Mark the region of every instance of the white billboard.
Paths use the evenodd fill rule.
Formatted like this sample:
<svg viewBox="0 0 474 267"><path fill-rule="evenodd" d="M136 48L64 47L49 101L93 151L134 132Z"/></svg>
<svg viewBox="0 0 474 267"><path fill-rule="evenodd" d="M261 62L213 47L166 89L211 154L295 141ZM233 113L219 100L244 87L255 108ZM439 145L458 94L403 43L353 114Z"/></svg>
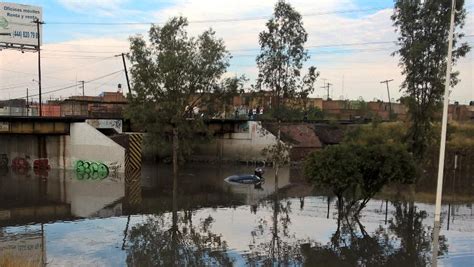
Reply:
<svg viewBox="0 0 474 267"><path fill-rule="evenodd" d="M37 28L36 24L32 22L36 19L42 20L42 7L12 3L0 2L0 43L20 45L37 46L38 39ZM40 34L42 34L41 25L40 26ZM41 37L39 41L43 41Z"/></svg>
<svg viewBox="0 0 474 267"><path fill-rule="evenodd" d="M46 254L45 250L43 233L35 231L30 233L2 234L0 237L0 266L3 261L8 267L10 262L12 266L44 266L45 258Z"/></svg>

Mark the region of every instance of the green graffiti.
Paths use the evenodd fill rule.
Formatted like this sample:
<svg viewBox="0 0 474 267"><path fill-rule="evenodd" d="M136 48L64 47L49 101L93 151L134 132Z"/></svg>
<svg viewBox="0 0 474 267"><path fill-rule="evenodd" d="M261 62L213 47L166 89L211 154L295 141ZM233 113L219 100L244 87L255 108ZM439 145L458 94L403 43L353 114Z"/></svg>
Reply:
<svg viewBox="0 0 474 267"><path fill-rule="evenodd" d="M77 176L77 179L82 180L90 180L88 179L96 180L100 179L101 180L107 177L109 173L109 169L107 165L104 164L99 162L79 160L75 162L75 168Z"/></svg>

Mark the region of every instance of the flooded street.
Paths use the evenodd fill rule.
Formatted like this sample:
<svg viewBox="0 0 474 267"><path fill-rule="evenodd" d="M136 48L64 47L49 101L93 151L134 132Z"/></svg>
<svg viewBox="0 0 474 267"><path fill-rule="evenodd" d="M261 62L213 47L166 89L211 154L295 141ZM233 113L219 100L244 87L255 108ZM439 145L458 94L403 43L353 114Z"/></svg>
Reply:
<svg viewBox="0 0 474 267"><path fill-rule="evenodd" d="M256 266L277 264L295 266L422 266L431 265L433 244L434 198L430 188L419 184L411 194L407 188L389 188L371 200L358 219L343 213L338 213L336 199L302 184L299 172L285 168L281 169L278 184L280 194L274 194L275 183L272 168L266 167L265 181L261 186L228 184L223 179L233 174L253 174L254 165L214 165L206 163L193 163L182 167L176 193L173 195L173 183L170 165L144 165L141 173L130 173L89 180L70 171L55 170L39 173L34 172L16 173L8 169L0 174L0 265L5 262L19 266L127 266L211 265ZM462 186L446 182L445 192L448 200L443 206L442 221L437 262L441 266L471 266L474 261L474 221L471 179L458 178Z"/></svg>

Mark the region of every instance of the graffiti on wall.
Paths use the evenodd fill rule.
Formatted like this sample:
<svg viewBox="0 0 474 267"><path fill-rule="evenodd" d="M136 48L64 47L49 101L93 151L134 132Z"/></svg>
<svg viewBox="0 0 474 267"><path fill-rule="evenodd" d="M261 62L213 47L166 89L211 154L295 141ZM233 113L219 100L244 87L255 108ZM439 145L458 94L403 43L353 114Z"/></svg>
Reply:
<svg viewBox="0 0 474 267"><path fill-rule="evenodd" d="M38 158L32 161L29 155L23 156L18 156L14 158L11 162L11 168L16 174L27 175L33 167L34 175L43 178L47 178L49 174L49 170L51 169L48 158Z"/></svg>
<svg viewBox="0 0 474 267"><path fill-rule="evenodd" d="M89 119L85 121L87 122L87 123L97 129L113 129L118 133L122 133L122 127L123 129L122 120L102 119Z"/></svg>
<svg viewBox="0 0 474 267"><path fill-rule="evenodd" d="M4 169L8 167L8 158L7 154L0 154L0 169Z"/></svg>
<svg viewBox="0 0 474 267"><path fill-rule="evenodd" d="M33 161L33 168L36 170L48 170L50 169L49 160L46 158L40 158Z"/></svg>
<svg viewBox="0 0 474 267"><path fill-rule="evenodd" d="M93 161L77 160L75 163L75 169L77 176L78 180L91 179L102 179L106 178L109 174L109 168L106 164L99 162Z"/></svg>
<svg viewBox="0 0 474 267"><path fill-rule="evenodd" d="M30 158L27 154L25 157L18 156L13 159L11 163L12 170L13 169L19 171L28 171L31 167L30 162Z"/></svg>
<svg viewBox="0 0 474 267"><path fill-rule="evenodd" d="M113 162L109 164L108 163L109 173L109 174L113 176L117 176L120 168L123 166L117 162Z"/></svg>

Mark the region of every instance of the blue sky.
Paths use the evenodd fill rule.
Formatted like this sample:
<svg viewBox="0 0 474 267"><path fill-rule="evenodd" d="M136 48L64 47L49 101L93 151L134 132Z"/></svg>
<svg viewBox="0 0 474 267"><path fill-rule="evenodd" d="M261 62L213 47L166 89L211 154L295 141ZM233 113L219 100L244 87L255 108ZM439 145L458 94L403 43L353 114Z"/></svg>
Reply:
<svg viewBox="0 0 474 267"><path fill-rule="evenodd" d="M166 0L162 1L148 0L139 1L125 0L53 0L47 1L29 0L12 2L42 6L44 25L43 67L44 85L47 91L70 85L77 80L89 80L121 69L120 59L112 56L128 50L128 38L135 34L145 34L150 25L82 25L54 24L59 22L88 23L133 22L163 22L172 16L183 15L191 21L238 18L251 18L271 15L275 0L230 0L226 1L212 0ZM309 36L307 44L310 48L311 58L305 66L314 65L322 72L314 96L322 97L325 93L320 88L326 80L333 84L332 97L355 99L361 97L366 100L387 99L386 90L380 85L379 80L393 79L391 96L395 99L400 98L399 86L403 78L397 65L399 60L389 55L397 48L389 41L395 41L396 37L391 20L393 1L389 0L370 1L366 0L289 0L291 4L304 15L303 20ZM252 82L256 75L255 56L258 52L258 33L264 29L265 20L248 21L217 23L191 23L188 29L191 35L196 35L210 27L216 30L217 35L223 39L233 56L228 76L245 74ZM16 51L0 51L0 99L24 96L25 86L35 89L36 66L36 55L31 53L22 54ZM461 82L453 92L452 99L464 103L474 99L473 78L473 53L461 60L456 68L461 71ZM124 75L120 73L88 84L85 91L92 95L105 91L115 90L117 83L125 84ZM48 95L53 98L64 97L79 93L77 89L73 88ZM473 17L469 12L465 32L473 34ZM473 1L466 1L467 10L474 9ZM386 42L378 44L359 44L368 42ZM357 12L340 12L349 10L360 10ZM465 38L473 44L474 38ZM313 14L330 12L330 14L316 15Z"/></svg>

